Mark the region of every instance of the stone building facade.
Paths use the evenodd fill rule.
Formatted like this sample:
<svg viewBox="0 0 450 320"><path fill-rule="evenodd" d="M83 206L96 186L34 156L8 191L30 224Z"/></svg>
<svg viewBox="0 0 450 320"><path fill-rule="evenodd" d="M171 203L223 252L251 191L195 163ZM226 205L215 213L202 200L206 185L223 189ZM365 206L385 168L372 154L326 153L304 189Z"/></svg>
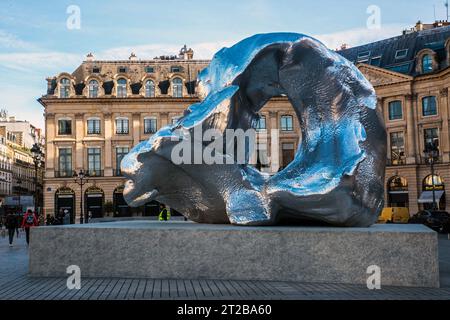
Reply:
<svg viewBox="0 0 450 320"><path fill-rule="evenodd" d="M44 143L44 138L41 131L28 122L17 120L13 117L0 119L0 201L3 205L6 197L13 196L17 197L12 203L20 203L18 196L36 196L38 207L42 202L43 175L44 165L38 166L37 173L38 180L36 182L36 169L32 151L33 145L36 144L43 147ZM13 205L9 203L6 205Z"/></svg>
<svg viewBox="0 0 450 320"><path fill-rule="evenodd" d="M343 56L354 62L374 86L378 97L378 106L382 111L385 120L388 136L388 147L386 175L386 206L408 206L412 215L421 209L432 207L432 190L435 189L436 205L441 209L450 209L450 196L445 194L450 182L449 105L448 91L450 86L450 27L445 21L425 25L418 22L415 28L406 31L400 36L353 48L340 51ZM435 175L432 179L430 164L426 151L431 144L437 146L439 153L435 160Z"/></svg>
<svg viewBox="0 0 450 320"><path fill-rule="evenodd" d="M177 119L189 105L198 101L196 93L196 78L199 72L208 65L209 60L193 60L193 51L183 48L178 57L162 57L151 60L139 60L133 54L126 61L98 61L91 55L72 73L63 73L47 79L48 93L39 99L45 109L46 125L46 164L44 197L46 213L53 214L66 207L73 213L73 222L79 214L80 200L83 196L84 208L96 217L105 216L105 210L117 215L140 215L155 214L154 203L132 211L123 201L122 192L124 180L120 172L120 159L136 144L150 137L155 131ZM386 206L408 206L411 213L430 205L430 189L433 184L438 196L440 209L450 208L450 196L445 196L446 184L450 185L449 87L450 83L450 27L437 23L426 28L419 26L397 37L362 46L338 51L341 55L353 61L374 86L378 97L378 105L384 116L388 134L388 165L386 169ZM282 96L271 100L261 111L261 119L258 125L260 131L279 129L278 159L271 159L283 167L292 161L299 142L299 125L289 101ZM423 151L428 143L438 144L439 155L436 161L436 176L432 179ZM73 172L88 171L90 176L82 194L79 186L73 178ZM270 137L260 152L265 157L272 157Z"/></svg>

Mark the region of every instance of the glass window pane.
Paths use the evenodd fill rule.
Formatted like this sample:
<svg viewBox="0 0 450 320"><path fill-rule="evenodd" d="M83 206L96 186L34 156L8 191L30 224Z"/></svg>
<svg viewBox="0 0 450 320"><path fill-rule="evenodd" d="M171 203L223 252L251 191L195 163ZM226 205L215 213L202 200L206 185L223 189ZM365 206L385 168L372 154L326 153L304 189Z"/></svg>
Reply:
<svg viewBox="0 0 450 320"><path fill-rule="evenodd" d="M398 120L403 118L402 113L402 106L401 101L393 101L389 103L389 120Z"/></svg>
<svg viewBox="0 0 450 320"><path fill-rule="evenodd" d="M265 130L266 128L266 118L265 116L261 116L257 122L256 129L257 130Z"/></svg>
<svg viewBox="0 0 450 320"><path fill-rule="evenodd" d="M404 164L405 157L404 138L403 132L395 132L390 134L391 152L391 160L393 165Z"/></svg>
<svg viewBox="0 0 450 320"><path fill-rule="evenodd" d="M422 72L425 73L433 71L432 63L432 59L431 55L424 55L422 59Z"/></svg>
<svg viewBox="0 0 450 320"><path fill-rule="evenodd" d="M439 138L438 129L436 128L432 128L428 129L425 129L424 132L424 140L425 150L432 150L437 148L438 150L439 146Z"/></svg>
<svg viewBox="0 0 450 320"><path fill-rule="evenodd" d="M437 115L437 111L436 98L435 96L427 96L429 97L424 97L422 100L422 106L423 116L428 116Z"/></svg>
<svg viewBox="0 0 450 320"><path fill-rule="evenodd" d="M284 131L292 131L293 129L293 117L291 116L282 116L281 119L281 130Z"/></svg>
<svg viewBox="0 0 450 320"><path fill-rule="evenodd" d="M182 80L180 78L176 78L172 80L173 93L173 97L182 97Z"/></svg>
<svg viewBox="0 0 450 320"><path fill-rule="evenodd" d="M145 96L148 97L154 97L155 95L155 86L153 81L150 80L146 82L145 91Z"/></svg>

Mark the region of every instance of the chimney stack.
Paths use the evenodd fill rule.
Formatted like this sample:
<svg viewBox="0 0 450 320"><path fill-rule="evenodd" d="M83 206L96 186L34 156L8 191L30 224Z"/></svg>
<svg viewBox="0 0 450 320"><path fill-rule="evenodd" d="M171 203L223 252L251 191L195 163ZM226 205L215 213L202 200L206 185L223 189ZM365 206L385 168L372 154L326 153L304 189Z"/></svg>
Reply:
<svg viewBox="0 0 450 320"><path fill-rule="evenodd" d="M94 56L92 52L88 53L86 57L86 61L92 62L94 60Z"/></svg>

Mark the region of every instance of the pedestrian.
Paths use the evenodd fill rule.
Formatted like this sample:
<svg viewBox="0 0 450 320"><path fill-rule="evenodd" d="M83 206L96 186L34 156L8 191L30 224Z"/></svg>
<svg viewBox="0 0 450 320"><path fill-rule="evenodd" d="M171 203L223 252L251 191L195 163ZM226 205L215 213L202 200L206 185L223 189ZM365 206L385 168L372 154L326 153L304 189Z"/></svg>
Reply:
<svg viewBox="0 0 450 320"><path fill-rule="evenodd" d="M30 208L25 215L24 215L21 227L23 228L21 229L25 229L26 235L26 241L29 246L30 236L30 228L34 227L38 225L37 217L36 216Z"/></svg>
<svg viewBox="0 0 450 320"><path fill-rule="evenodd" d="M170 210L166 208L167 207L163 204L160 204L160 208L159 221L166 221L170 220Z"/></svg>
<svg viewBox="0 0 450 320"><path fill-rule="evenodd" d="M13 245L14 234L17 228L17 219L15 215L11 212L9 212L6 218L6 222L5 224L8 231L9 241L9 246L12 247Z"/></svg>
<svg viewBox="0 0 450 320"><path fill-rule="evenodd" d="M68 210L66 209L65 208L64 213L63 224L65 225L69 225L70 223L70 215Z"/></svg>
<svg viewBox="0 0 450 320"><path fill-rule="evenodd" d="M16 234L17 238L19 238L19 229L21 225L23 217L22 216L21 211L17 211L16 216L17 223Z"/></svg>

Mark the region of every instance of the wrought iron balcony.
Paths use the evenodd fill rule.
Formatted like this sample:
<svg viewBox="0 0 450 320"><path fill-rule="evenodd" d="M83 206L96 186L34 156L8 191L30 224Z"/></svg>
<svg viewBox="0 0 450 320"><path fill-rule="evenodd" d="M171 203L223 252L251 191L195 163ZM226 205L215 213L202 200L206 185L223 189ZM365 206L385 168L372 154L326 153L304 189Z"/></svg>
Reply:
<svg viewBox="0 0 450 320"><path fill-rule="evenodd" d="M90 177L103 177L104 175L104 171L102 170L86 170L86 175L88 175Z"/></svg>
<svg viewBox="0 0 450 320"><path fill-rule="evenodd" d="M55 171L55 177L58 178L71 178L73 175L73 171L71 170L65 170L61 171Z"/></svg>

